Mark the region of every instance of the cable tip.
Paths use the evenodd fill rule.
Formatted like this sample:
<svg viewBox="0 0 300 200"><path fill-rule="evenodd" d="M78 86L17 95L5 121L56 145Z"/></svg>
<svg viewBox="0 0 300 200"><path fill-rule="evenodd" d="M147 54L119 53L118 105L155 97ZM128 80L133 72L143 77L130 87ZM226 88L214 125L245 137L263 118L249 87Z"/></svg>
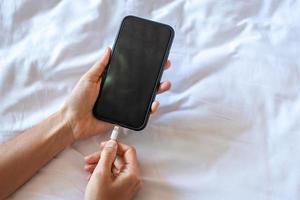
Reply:
<svg viewBox="0 0 300 200"><path fill-rule="evenodd" d="M115 126L111 134L110 139L113 140L117 140L118 136L118 132L119 128L118 126Z"/></svg>

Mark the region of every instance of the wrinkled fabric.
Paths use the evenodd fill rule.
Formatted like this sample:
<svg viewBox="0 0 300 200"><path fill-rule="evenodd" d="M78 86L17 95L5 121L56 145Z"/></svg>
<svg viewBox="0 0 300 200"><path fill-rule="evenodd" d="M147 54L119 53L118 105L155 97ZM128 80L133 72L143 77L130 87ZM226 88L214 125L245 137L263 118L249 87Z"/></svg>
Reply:
<svg viewBox="0 0 300 200"><path fill-rule="evenodd" d="M57 1L19 0L19 1L0 1L0 142L4 142L41 121L59 109L78 80L101 55L106 46L112 46L122 18L127 15L135 15L169 24L175 29L175 38L169 57L172 62L172 68L164 73L163 80L172 80L172 88L170 92L157 96L161 104L159 112L152 116L146 129L140 133L121 129L121 141L136 147L140 164L144 187L138 194L136 199L144 200L153 199L257 200L289 200L300 199L300 57L300 0L253 0L249 1L231 0L217 0L187 1L181 0L113 1L105 0L75 1L69 0ZM67 148L43 168L28 182L10 197L14 199L82 199L87 182L86 178L87 174L83 169L85 155L97 150L101 141L108 139L108 135L102 135L75 144Z"/></svg>

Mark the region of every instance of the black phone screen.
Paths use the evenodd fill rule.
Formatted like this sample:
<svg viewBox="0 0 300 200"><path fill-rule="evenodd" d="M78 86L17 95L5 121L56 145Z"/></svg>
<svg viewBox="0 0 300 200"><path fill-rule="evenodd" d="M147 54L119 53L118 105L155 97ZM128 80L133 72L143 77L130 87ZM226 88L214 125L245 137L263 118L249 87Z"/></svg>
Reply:
<svg viewBox="0 0 300 200"><path fill-rule="evenodd" d="M100 91L100 93L94 108L94 114L97 118L124 126L133 129L143 129L149 114L150 108L156 92L162 70L163 65L166 60L171 40L173 36L172 30L169 26L135 17L130 16L123 19L114 47L110 62L107 69Z"/></svg>

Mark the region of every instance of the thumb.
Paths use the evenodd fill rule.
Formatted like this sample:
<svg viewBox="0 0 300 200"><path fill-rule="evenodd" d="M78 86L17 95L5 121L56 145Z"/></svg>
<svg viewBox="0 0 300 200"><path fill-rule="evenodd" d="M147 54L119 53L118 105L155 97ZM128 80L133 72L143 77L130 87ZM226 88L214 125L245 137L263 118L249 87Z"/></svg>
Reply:
<svg viewBox="0 0 300 200"><path fill-rule="evenodd" d="M103 54L101 59L91 67L88 71L84 76L86 78L92 81L99 81L101 76L107 65L109 61L111 53L111 48L106 48L104 53Z"/></svg>
<svg viewBox="0 0 300 200"><path fill-rule="evenodd" d="M112 140L111 140L107 142L106 143L101 153L100 159L97 166L96 165L95 171L98 172L102 171L104 175L109 175L111 172L112 166L116 157L117 152L117 148L118 146L116 141Z"/></svg>

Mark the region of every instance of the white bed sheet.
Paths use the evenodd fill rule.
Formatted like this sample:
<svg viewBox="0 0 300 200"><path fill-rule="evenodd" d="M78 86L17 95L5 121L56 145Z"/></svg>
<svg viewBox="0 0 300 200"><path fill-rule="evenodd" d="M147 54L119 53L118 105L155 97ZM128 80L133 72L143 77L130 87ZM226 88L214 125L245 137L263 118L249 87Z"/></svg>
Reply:
<svg viewBox="0 0 300 200"><path fill-rule="evenodd" d="M214 0L188 1L180 0L114 1L106 0L74 1L70 0L58 1L19 0L19 1L0 1L0 141L3 142L29 128L54 112L60 107L80 77L100 56L104 48L112 45L121 20L126 15L136 15L170 24L174 27L176 34L170 57L174 67L163 75L163 79L172 79L173 85L171 92L157 97L161 102L161 107L158 113L152 116L147 128L141 132L122 130L121 140L137 148L144 184L136 199L194 199L217 200L221 199L240 200L287 200L300 199L300 51L300 0L251 0L247 1L233 0ZM76 143L60 154L11 197L11 199L82 199L87 181L83 169L83 156L96 150L100 141L107 139L107 134Z"/></svg>

